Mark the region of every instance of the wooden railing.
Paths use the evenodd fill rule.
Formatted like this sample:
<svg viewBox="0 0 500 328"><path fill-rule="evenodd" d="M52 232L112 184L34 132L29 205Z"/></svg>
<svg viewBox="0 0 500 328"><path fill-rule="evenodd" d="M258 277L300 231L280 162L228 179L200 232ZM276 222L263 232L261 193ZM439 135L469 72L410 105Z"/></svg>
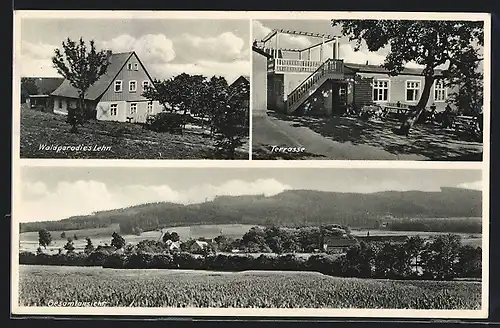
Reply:
<svg viewBox="0 0 500 328"><path fill-rule="evenodd" d="M300 103L303 97L309 94L312 89L323 79L334 74L343 74L343 60L337 60L329 59L321 65L309 76L287 96L287 110L290 114Z"/></svg>
<svg viewBox="0 0 500 328"><path fill-rule="evenodd" d="M274 58L269 60L268 65L268 70L277 73L287 73L291 72L300 73L313 73L323 62L319 61L301 60L295 59Z"/></svg>

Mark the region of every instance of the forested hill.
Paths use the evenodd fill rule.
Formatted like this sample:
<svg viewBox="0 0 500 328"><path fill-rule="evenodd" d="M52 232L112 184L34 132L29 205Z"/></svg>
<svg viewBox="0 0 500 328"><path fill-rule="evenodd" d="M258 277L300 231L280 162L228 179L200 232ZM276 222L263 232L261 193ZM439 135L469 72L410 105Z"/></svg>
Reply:
<svg viewBox="0 0 500 328"><path fill-rule="evenodd" d="M78 216L58 221L21 223L21 231L36 231L43 228L50 230L62 230L85 229L103 227L118 223L124 233L137 227L145 231L164 226L194 225L203 224L245 224L290 226L315 225L333 223L343 224L354 227L371 225L376 221L388 216L403 218L426 217L436 218L457 217L481 217L482 194L480 191L456 188L442 188L440 192L404 191L388 191L367 194L328 192L305 190L291 190L269 197L261 196L221 196L211 201L199 204L185 205L163 202L101 212L86 216Z"/></svg>

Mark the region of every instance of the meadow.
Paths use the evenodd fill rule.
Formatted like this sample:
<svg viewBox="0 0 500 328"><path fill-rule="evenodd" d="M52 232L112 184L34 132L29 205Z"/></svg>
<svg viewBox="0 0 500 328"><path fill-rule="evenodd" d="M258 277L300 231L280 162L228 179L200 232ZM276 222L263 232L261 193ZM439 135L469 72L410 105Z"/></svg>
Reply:
<svg viewBox="0 0 500 328"><path fill-rule="evenodd" d="M124 270L91 267L61 267L20 265L19 306L47 306L49 302L68 302L76 300L80 302L106 302L106 306L115 307L194 307L273 308L355 308L380 309L481 309L481 283L465 281L440 282L436 281L401 281L331 277L313 272L254 271L232 272L157 269L139 270L130 269Z"/></svg>
<svg viewBox="0 0 500 328"><path fill-rule="evenodd" d="M255 225L235 224L223 224L221 225L200 225L186 226L170 227L163 229L164 231L177 232L182 240L186 240L190 238L216 238L221 232L226 236L233 238L240 238ZM115 224L108 227L79 230L69 230L65 231L66 238L73 237L76 233L78 240L74 241L75 251L82 251L86 244L85 236L91 238L93 245L96 246L110 244L113 231L120 232L119 225ZM38 247L38 231L20 233L20 251L26 251L35 252ZM143 240L158 240L161 236L161 231L145 231L140 236L134 235L122 235L128 244L135 244ZM62 231L50 231L53 241L51 245L47 247L45 253L57 253L59 248L63 248L68 239L61 238Z"/></svg>

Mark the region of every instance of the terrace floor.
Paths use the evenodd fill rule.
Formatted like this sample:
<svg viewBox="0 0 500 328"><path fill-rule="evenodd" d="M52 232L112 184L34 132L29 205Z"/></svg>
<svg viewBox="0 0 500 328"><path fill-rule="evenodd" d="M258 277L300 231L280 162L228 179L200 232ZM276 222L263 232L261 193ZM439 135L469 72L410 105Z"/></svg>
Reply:
<svg viewBox="0 0 500 328"><path fill-rule="evenodd" d="M336 117L325 117L289 116L269 111L265 115L253 116L252 153L252 159L304 159L369 160L416 160L481 161L483 149L482 143L463 133L450 129L444 129L439 126L430 124L414 126L408 137L397 134L393 131L400 126L400 122L394 119L385 119L381 121L370 120L364 121L358 118ZM294 147L304 147L305 151L301 153L285 154L271 152L271 146Z"/></svg>

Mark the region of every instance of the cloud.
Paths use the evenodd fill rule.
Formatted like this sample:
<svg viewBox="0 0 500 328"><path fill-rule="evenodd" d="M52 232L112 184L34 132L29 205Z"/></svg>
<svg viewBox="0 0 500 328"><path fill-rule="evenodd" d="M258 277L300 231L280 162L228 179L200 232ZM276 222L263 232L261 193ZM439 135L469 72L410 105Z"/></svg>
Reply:
<svg viewBox="0 0 500 328"><path fill-rule="evenodd" d="M26 76L49 77L59 76L56 69L52 65L51 57L54 55L54 51L58 46L41 43L32 43L24 41L21 42L20 53L16 55L15 61L17 59L16 70L19 70L21 76Z"/></svg>
<svg viewBox="0 0 500 328"><path fill-rule="evenodd" d="M145 62L153 64L158 63L167 63L175 59L176 53L174 50L174 46L173 41L169 39L163 34L147 34L137 38L135 38L127 34L123 34L108 41L102 41L100 44L102 48L108 48L115 52L119 52L136 51L140 59Z"/></svg>
<svg viewBox="0 0 500 328"><path fill-rule="evenodd" d="M214 37L202 37L190 34L183 34L180 38L175 40L175 48L179 55L180 59L184 62L191 62L201 60L223 62L230 62L248 57L248 50L245 46L245 41L231 32L226 32Z"/></svg>
<svg viewBox="0 0 500 328"><path fill-rule="evenodd" d="M301 49L312 45L312 41L308 37L284 34L280 34L279 39L279 48L290 48L294 49L297 48ZM254 39L259 41L267 35L273 30L265 26L259 21L255 20L253 24L252 30Z"/></svg>
<svg viewBox="0 0 500 328"><path fill-rule="evenodd" d="M233 80L242 75L250 75L251 68L250 66L250 62L245 60L239 60L231 62L221 62L204 60L200 60L196 62L183 64L171 63L163 65L152 65L148 66L148 69L153 76L162 79L168 78L182 73L195 74L201 74L208 77L214 76L224 76L230 84Z"/></svg>
<svg viewBox="0 0 500 328"><path fill-rule="evenodd" d="M207 184L185 190L175 190L167 185L150 186L138 185L131 185L113 189L107 187L103 182L93 181L61 182L51 191L43 182L24 183L21 191L22 203L15 218L21 222L53 220L57 220L76 215L85 215L97 211L119 208L147 203L164 201L185 204L190 204L213 200L217 196L227 195L232 196L263 194L267 196L271 196L291 188L274 179L261 179L251 182L240 180L232 180L220 185Z"/></svg>
<svg viewBox="0 0 500 328"><path fill-rule="evenodd" d="M458 185L459 188L469 189L476 190L483 190L483 182L481 181L473 181L475 182L471 182L463 183Z"/></svg>

